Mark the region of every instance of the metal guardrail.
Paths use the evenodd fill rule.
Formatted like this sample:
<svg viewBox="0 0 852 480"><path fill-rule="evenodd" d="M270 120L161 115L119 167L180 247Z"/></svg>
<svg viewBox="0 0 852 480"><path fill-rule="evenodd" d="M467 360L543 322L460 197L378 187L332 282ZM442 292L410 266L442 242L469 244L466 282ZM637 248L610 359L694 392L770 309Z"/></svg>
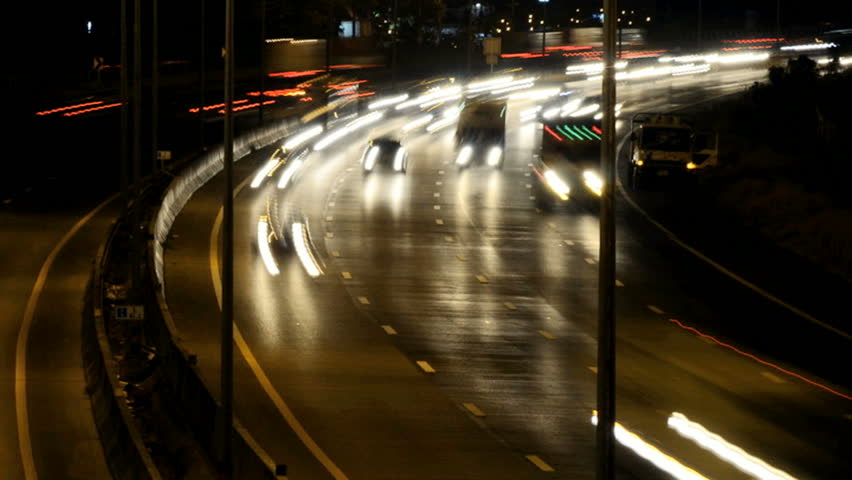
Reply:
<svg viewBox="0 0 852 480"><path fill-rule="evenodd" d="M99 247L86 295L82 326L82 354L86 382L95 422L108 466L113 478L124 480L158 480L162 478L145 444L135 421L124 399L124 393L118 381L118 365L114 359L107 335L103 312L104 282L103 276L106 265L110 258L111 248L119 223L116 221L104 243Z"/></svg>
<svg viewBox="0 0 852 480"><path fill-rule="evenodd" d="M148 341L156 348L161 362L159 370L194 437L210 459L215 459L217 450L215 439L221 438L222 426L218 422L221 405L212 394L196 366L196 357L185 347L166 303L163 270L163 246L177 216L194 193L223 169L223 147L218 147L190 165L174 178L162 195L159 207L147 227L151 237L147 246L147 263L145 298L146 313L145 334ZM233 428L233 478L275 480L284 468L276 464L235 418ZM234 146L235 162L257 149L263 148L284 137L291 128L299 123L297 119L286 119L275 125L250 132L237 139Z"/></svg>

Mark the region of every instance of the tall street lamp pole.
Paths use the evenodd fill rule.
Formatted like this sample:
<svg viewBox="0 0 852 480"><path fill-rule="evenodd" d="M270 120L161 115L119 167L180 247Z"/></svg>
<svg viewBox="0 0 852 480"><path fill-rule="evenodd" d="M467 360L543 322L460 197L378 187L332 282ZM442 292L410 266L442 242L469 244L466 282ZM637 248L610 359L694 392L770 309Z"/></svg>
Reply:
<svg viewBox="0 0 852 480"><path fill-rule="evenodd" d="M547 6L550 0L538 0L543 6L543 16L542 33L541 54L544 55L546 54L546 44L547 22Z"/></svg>
<svg viewBox="0 0 852 480"><path fill-rule="evenodd" d="M616 56L617 0L604 0L604 72L602 84L603 130L601 152L601 170L603 181L600 209L600 244L598 316L598 337L597 416L598 420L596 432L596 480L614 480L614 439L615 407L615 255L614 189L616 174L615 106L616 94L615 71Z"/></svg>
<svg viewBox="0 0 852 480"><path fill-rule="evenodd" d="M224 66L224 101L225 105L223 166L225 183L223 204L222 245L222 300L221 349L221 387L222 419L221 474L224 479L232 478L233 373L233 159L233 105L234 83L234 0L226 0Z"/></svg>

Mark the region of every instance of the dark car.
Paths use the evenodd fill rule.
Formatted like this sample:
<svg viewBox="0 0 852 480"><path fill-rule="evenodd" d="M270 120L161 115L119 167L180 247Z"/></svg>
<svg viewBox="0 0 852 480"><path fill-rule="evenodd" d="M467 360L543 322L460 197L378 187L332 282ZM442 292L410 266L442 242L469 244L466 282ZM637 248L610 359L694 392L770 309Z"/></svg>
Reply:
<svg viewBox="0 0 852 480"><path fill-rule="evenodd" d="M392 169L392 171L405 173L407 169L408 159L408 153L398 140L390 138L378 138L370 141L362 156L361 162L364 173L369 173L379 168L383 168Z"/></svg>

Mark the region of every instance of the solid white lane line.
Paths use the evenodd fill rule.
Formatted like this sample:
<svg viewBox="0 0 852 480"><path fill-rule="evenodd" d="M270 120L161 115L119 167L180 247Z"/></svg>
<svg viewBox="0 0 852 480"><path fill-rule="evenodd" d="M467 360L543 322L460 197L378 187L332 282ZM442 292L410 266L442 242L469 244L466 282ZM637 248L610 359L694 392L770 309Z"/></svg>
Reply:
<svg viewBox="0 0 852 480"><path fill-rule="evenodd" d="M366 305L370 304L370 302L368 298L364 296L358 296L357 298L360 303L364 305Z"/></svg>
<svg viewBox="0 0 852 480"><path fill-rule="evenodd" d="M101 210L119 196L116 194L106 199L83 217L67 231L48 255L39 272L26 305L23 319L17 336L15 360L15 402L18 436L19 451L26 480L36 480L38 476L34 461L29 425L27 397L27 377L26 373L28 338L37 305L53 263L60 252L73 236Z"/></svg>
<svg viewBox="0 0 852 480"><path fill-rule="evenodd" d="M436 370L426 361L421 360L416 362L417 365L426 373L436 373Z"/></svg>
<svg viewBox="0 0 852 480"><path fill-rule="evenodd" d="M436 224L441 225L445 224L444 223L443 219L437 219L435 220Z"/></svg>
<svg viewBox="0 0 852 480"><path fill-rule="evenodd" d="M764 371L760 374L771 381L775 383L781 384L782 383L787 383L783 379L777 376L770 372Z"/></svg>
<svg viewBox="0 0 852 480"><path fill-rule="evenodd" d="M392 326L388 325L382 325L381 328L389 335L397 335L397 332Z"/></svg>
<svg viewBox="0 0 852 480"><path fill-rule="evenodd" d="M290 427L312 454L332 476L336 480L348 480L347 476L337 466L307 432L286 404L265 373L242 335L238 325L234 323L233 328L235 342L241 354L249 366L265 392ZM211 232L209 247L210 262L210 268L215 293L220 310L222 306L222 294L221 275L219 265L219 231L221 227L223 216L223 209L220 207ZM235 189L235 196L246 185L246 181Z"/></svg>
<svg viewBox="0 0 852 480"><path fill-rule="evenodd" d="M555 472L554 468L549 465L536 455L527 455L524 457L528 460L541 470L545 472Z"/></svg>
<svg viewBox="0 0 852 480"><path fill-rule="evenodd" d="M665 312L661 309L658 307L654 305L647 305L648 310L652 311L653 313L660 314L664 314Z"/></svg>
<svg viewBox="0 0 852 480"><path fill-rule="evenodd" d="M464 403L462 404L465 409L466 409L472 414L477 417L484 417L486 416L484 412L478 407L473 403Z"/></svg>
<svg viewBox="0 0 852 480"><path fill-rule="evenodd" d="M476 275L476 278L480 283L485 284L489 283L489 282L488 278L484 275Z"/></svg>
<svg viewBox="0 0 852 480"><path fill-rule="evenodd" d="M552 334L546 331L542 330L538 330L537 332L542 336L547 339L549 340L553 340L557 338Z"/></svg>
<svg viewBox="0 0 852 480"><path fill-rule="evenodd" d="M517 310L518 308L516 305L511 302L504 302L504 306L509 310Z"/></svg>
<svg viewBox="0 0 852 480"><path fill-rule="evenodd" d="M694 248L684 242L670 230L654 219L643 209L639 206L627 192L621 182L617 179L617 187L623 198L636 210L651 223L663 232L673 242L724 274L755 292L810 322L820 326L841 336L848 340L852 340L851 334L817 319L811 315L773 295L721 265ZM629 136L625 136L618 149L619 153Z"/></svg>
<svg viewBox="0 0 852 480"><path fill-rule="evenodd" d="M342 271L341 274L342 278L348 280L352 279L352 277L351 273L347 271Z"/></svg>

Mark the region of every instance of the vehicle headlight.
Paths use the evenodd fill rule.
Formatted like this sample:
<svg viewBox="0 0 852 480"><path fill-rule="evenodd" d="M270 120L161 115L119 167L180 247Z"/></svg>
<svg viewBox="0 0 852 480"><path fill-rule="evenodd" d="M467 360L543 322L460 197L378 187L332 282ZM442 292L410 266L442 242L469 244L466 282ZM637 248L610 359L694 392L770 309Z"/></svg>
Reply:
<svg viewBox="0 0 852 480"><path fill-rule="evenodd" d="M688 170L692 170L698 167L697 166L694 162L693 162L691 161L687 163L686 167Z"/></svg>
<svg viewBox="0 0 852 480"><path fill-rule="evenodd" d="M457 157L456 162L458 165L463 166L467 164L470 160L472 156L473 152L473 148L469 145L465 145L460 151Z"/></svg>
<svg viewBox="0 0 852 480"><path fill-rule="evenodd" d="M635 165L640 167L644 165L644 161L640 159L638 159L635 161Z"/></svg>
<svg viewBox="0 0 852 480"><path fill-rule="evenodd" d="M559 196L560 199L564 200L568 200L568 196L570 192L569 186L552 170L547 170L544 174L544 179L550 189Z"/></svg>

